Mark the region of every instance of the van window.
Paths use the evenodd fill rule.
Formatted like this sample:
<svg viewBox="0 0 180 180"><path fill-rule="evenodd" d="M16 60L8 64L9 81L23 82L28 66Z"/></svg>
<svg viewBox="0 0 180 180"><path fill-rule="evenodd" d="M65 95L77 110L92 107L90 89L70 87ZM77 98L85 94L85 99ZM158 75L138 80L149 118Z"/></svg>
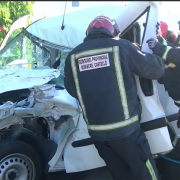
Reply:
<svg viewBox="0 0 180 180"><path fill-rule="evenodd" d="M144 29L145 29L143 24L145 24L147 13L144 14L144 15L137 20L138 21L131 25L130 26L126 32L127 33L125 33L120 37L127 40L128 40L132 42L137 42L135 43L141 44L142 42L143 35ZM139 76L139 80L141 88L145 96L152 96L154 94L153 89L153 85L152 80L140 77Z"/></svg>
<svg viewBox="0 0 180 180"><path fill-rule="evenodd" d="M15 68L21 67L22 68L35 68L38 66L43 66L47 61L50 56L50 53L46 48L42 47L40 43L33 42L28 38L24 32L22 32L18 35L5 46L0 52L0 69Z"/></svg>
<svg viewBox="0 0 180 180"><path fill-rule="evenodd" d="M20 29L16 29L11 33L9 38L8 39L6 43L7 44L21 32L22 32L22 28Z"/></svg>

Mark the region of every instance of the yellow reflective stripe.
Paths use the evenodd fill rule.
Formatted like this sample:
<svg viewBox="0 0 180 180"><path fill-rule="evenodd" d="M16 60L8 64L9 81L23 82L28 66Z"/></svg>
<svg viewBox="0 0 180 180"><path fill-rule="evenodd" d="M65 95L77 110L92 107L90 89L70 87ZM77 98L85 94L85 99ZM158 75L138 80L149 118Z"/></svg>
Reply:
<svg viewBox="0 0 180 180"><path fill-rule="evenodd" d="M86 51L84 51L75 55L75 59L77 59L81 57L92 55L98 54L101 53L112 52L112 47L108 47L110 48L95 49Z"/></svg>
<svg viewBox="0 0 180 180"><path fill-rule="evenodd" d="M168 46L166 46L166 49L162 56L162 60L163 58L166 62L167 56L167 55L169 51L172 47Z"/></svg>
<svg viewBox="0 0 180 180"><path fill-rule="evenodd" d="M78 98L83 112L85 119L85 120L88 125L88 120L86 114L86 112L82 97L79 84L77 72L75 60L75 55L73 55L75 54L71 55L71 66L73 74L73 76L76 88Z"/></svg>
<svg viewBox="0 0 180 180"><path fill-rule="evenodd" d="M157 178L153 168L149 160L149 159L146 161L146 165L152 177L152 180L157 180Z"/></svg>
<svg viewBox="0 0 180 180"><path fill-rule="evenodd" d="M174 147L175 146L178 140L178 138L176 134L173 142Z"/></svg>
<svg viewBox="0 0 180 180"><path fill-rule="evenodd" d="M126 118L126 120L115 123L102 125L89 125L88 123L88 129L90 130L99 131L103 131L115 129L124 127L129 125L137 121L138 121L138 117L137 115L127 120Z"/></svg>
<svg viewBox="0 0 180 180"><path fill-rule="evenodd" d="M180 101L177 101L173 100L177 103L180 103Z"/></svg>
<svg viewBox="0 0 180 180"><path fill-rule="evenodd" d="M118 46L114 46L113 48L114 62L116 73L117 80L118 84L119 92L120 92L121 102L123 109L125 119L127 119L131 116L129 116L129 111L127 102L127 98L125 88L123 77L121 66L120 57L119 47Z"/></svg>
<svg viewBox="0 0 180 180"><path fill-rule="evenodd" d="M166 119L166 121L169 126L175 135L175 137L172 143L174 146L176 145L178 138L174 129L169 121L169 120Z"/></svg>
<svg viewBox="0 0 180 180"><path fill-rule="evenodd" d="M162 44L167 46L167 43L165 39L163 39L163 43Z"/></svg>

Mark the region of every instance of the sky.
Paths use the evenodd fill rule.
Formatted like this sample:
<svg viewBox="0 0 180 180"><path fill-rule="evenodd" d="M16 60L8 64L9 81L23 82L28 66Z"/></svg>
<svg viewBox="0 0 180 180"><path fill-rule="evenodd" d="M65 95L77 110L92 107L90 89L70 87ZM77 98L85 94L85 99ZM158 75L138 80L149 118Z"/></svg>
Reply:
<svg viewBox="0 0 180 180"><path fill-rule="evenodd" d="M169 24L176 33L179 31L179 27L178 23L180 20L180 1L163 1L161 6L159 6L159 19L163 21L167 21L165 22Z"/></svg>
<svg viewBox="0 0 180 180"><path fill-rule="evenodd" d="M48 17L60 15L64 14L64 9L66 14L67 13L84 9L91 7L106 5L114 5L123 6L129 3L129 1L79 1L79 7L72 7L72 1L35 1L34 8L33 6L34 15L32 18L33 21L43 17ZM180 10L179 12L180 5L180 1L156 1L159 3L157 3L159 11L159 20L164 21L169 24L176 33L179 29L178 21L180 21ZM65 6L66 4L66 8L65 10Z"/></svg>

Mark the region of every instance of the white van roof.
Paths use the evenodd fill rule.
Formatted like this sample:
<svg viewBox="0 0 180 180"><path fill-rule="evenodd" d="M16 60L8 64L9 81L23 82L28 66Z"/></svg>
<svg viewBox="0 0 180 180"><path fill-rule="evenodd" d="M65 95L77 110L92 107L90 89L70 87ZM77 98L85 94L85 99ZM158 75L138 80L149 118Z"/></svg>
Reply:
<svg viewBox="0 0 180 180"><path fill-rule="evenodd" d="M65 27L63 31L61 28L63 20L63 15L46 18L35 22L29 26L26 30L33 35L41 39L57 45L62 45L66 47L73 48L82 43L85 36L86 30L89 24L94 18L95 17L99 15L104 14L112 18L112 19L116 19L118 17L124 6L106 5L107 6L102 6L94 7L69 13L65 14L64 19L64 25Z"/></svg>

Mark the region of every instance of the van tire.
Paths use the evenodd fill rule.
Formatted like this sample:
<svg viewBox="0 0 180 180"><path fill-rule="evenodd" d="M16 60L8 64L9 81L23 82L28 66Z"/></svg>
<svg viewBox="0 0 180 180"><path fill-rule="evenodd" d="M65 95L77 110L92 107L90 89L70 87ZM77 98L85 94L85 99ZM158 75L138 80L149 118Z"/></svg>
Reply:
<svg viewBox="0 0 180 180"><path fill-rule="evenodd" d="M0 141L0 180L9 179L15 179L19 177L18 179L29 180L41 180L43 172L42 171L42 163L40 158L38 154L34 149L33 147L26 143L18 140L15 141L11 140L4 140Z"/></svg>

